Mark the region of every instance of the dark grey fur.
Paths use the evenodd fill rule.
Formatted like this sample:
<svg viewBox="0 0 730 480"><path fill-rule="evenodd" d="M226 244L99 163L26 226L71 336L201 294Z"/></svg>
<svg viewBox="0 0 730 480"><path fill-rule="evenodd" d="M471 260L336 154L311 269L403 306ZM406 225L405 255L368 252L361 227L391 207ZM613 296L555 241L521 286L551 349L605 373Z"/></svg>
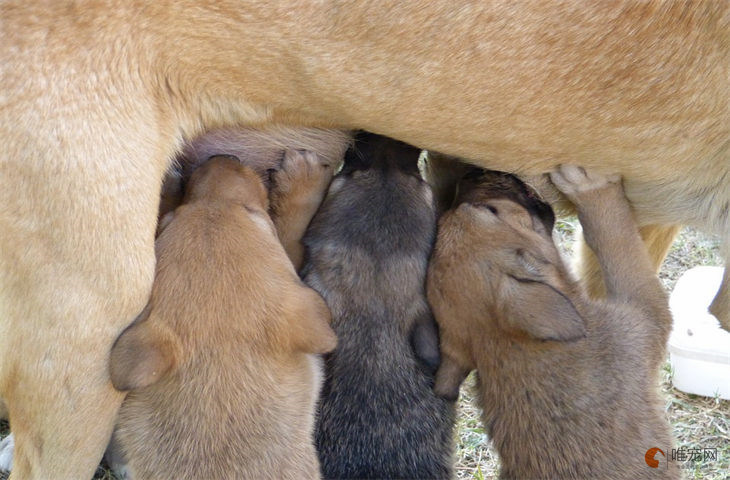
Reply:
<svg viewBox="0 0 730 480"><path fill-rule="evenodd" d="M326 377L320 403L316 440L324 478L447 478L451 476L454 403L436 397L432 390L435 371L439 363L437 328L425 298L424 286L428 259L435 239L435 208L429 187L420 177L416 166L420 150L397 141L370 134L360 134L356 140L356 149L348 152L343 170L335 179L321 208L314 218L304 239L307 255L302 273L307 283L322 295L332 311L333 327L338 337L338 347L326 359Z"/></svg>

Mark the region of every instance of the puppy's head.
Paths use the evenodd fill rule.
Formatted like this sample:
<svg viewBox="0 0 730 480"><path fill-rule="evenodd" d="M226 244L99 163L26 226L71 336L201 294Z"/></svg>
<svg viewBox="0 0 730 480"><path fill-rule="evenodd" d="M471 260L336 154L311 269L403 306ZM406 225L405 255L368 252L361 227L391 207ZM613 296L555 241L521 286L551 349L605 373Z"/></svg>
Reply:
<svg viewBox="0 0 730 480"><path fill-rule="evenodd" d="M585 334L585 325L573 302L578 294L563 264L551 236L555 217L550 205L542 201L532 189L513 175L476 169L466 174L458 187L456 213L472 226L469 240L475 247L473 261L482 279L481 294L494 326L510 334L525 335L531 339L566 341L582 338Z"/></svg>
<svg viewBox="0 0 730 480"><path fill-rule="evenodd" d="M185 197L182 203L188 203L196 201L230 201L253 209L266 211L268 207L268 195L259 175L252 169L242 164L236 157L225 155L213 156L194 171L187 183Z"/></svg>
<svg viewBox="0 0 730 480"><path fill-rule="evenodd" d="M318 244L322 245L336 238L345 241L351 246L361 247L372 257L391 256L406 251L413 252L431 248L432 237L435 229L435 211L430 187L421 177L418 168L420 149L390 138L368 133L360 133L355 138L355 144L346 154L343 168L333 181L322 204L307 230L304 242L310 251Z"/></svg>
<svg viewBox="0 0 730 480"><path fill-rule="evenodd" d="M344 198L349 199L344 203L353 204L361 204L364 197L372 199L373 192L391 192L399 196L392 201L403 202L405 197L415 195L413 199L417 202L426 191L431 202L431 192L421 177L418 166L421 149L391 138L367 132L361 131L354 137L354 145L346 152L343 167L330 186L326 203L331 203L336 197L342 203ZM419 203L423 203L422 198Z"/></svg>
<svg viewBox="0 0 730 480"><path fill-rule="evenodd" d="M532 230L550 239L555 220L555 215L550 205L542 200L535 190L515 176L504 172L494 171L473 167L467 171L459 183L457 189L456 204L468 203L479 206L485 206L489 209L496 209L495 203L510 202L519 206L520 214L514 209L514 215L519 216L525 211L532 220ZM509 222L511 215L505 215L504 219Z"/></svg>
<svg viewBox="0 0 730 480"><path fill-rule="evenodd" d="M422 150L403 142L373 133L361 131L356 134L354 141L354 146L346 152L342 173L351 174L357 171L362 171L370 169L397 171L405 175L420 176L418 168L418 159Z"/></svg>

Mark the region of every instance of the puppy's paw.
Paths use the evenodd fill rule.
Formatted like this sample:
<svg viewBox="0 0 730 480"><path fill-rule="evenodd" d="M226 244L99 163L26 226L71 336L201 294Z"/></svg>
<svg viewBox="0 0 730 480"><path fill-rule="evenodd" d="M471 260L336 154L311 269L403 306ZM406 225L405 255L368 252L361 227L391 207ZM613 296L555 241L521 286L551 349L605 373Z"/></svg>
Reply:
<svg viewBox="0 0 730 480"><path fill-rule="evenodd" d="M12 467L14 448L14 438L12 433L0 441L0 471L11 471Z"/></svg>
<svg viewBox="0 0 730 480"><path fill-rule="evenodd" d="M571 165L560 165L556 171L550 173L550 177L553 184L564 194L572 200L585 193L611 186L620 186L621 178L618 174L607 176L601 175L591 170L587 170L582 167Z"/></svg>
<svg viewBox="0 0 730 480"><path fill-rule="evenodd" d="M105 453L104 457L110 469L115 475L115 477L121 480L133 480L134 477L128 464L123 454L115 432L112 437Z"/></svg>
<svg viewBox="0 0 730 480"><path fill-rule="evenodd" d="M307 203L306 200L311 196L321 199L334 174L334 165L321 159L317 154L311 151L290 149L285 151L281 168L273 172L271 176L272 184L271 196L282 200L286 197L299 203Z"/></svg>

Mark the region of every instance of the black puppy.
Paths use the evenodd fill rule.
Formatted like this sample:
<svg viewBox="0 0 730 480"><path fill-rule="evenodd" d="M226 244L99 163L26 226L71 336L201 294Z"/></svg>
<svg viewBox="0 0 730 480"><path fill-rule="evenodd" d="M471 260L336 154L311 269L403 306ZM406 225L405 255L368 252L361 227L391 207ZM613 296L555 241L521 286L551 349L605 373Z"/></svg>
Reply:
<svg viewBox="0 0 730 480"><path fill-rule="evenodd" d="M435 396L433 389L434 375L439 363L438 332L425 297L425 279L428 260L435 238L435 207L430 188L421 178L417 166L420 149L388 138L366 133L357 135L354 148L347 152L342 172L335 178L320 209L313 219L303 241L307 252L302 273L306 282L323 296L331 310L339 345L326 359L326 379L320 402L316 440L324 478L447 478L451 476L454 404Z"/></svg>

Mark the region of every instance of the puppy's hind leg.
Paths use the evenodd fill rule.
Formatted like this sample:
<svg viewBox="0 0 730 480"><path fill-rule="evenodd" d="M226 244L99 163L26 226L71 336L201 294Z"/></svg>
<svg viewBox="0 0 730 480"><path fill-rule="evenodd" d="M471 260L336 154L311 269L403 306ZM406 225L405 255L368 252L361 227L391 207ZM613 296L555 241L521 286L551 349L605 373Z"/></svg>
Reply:
<svg viewBox="0 0 730 480"><path fill-rule="evenodd" d="M430 372L435 373L439 367L440 361L439 339L438 326L430 312L424 312L416 319L410 335L411 343L414 353L419 362Z"/></svg>
<svg viewBox="0 0 730 480"><path fill-rule="evenodd" d="M119 141L119 156L100 158L93 155L106 149L79 150L80 140L73 138L67 142L69 152L24 157L16 148L17 158L6 155L0 162L0 206L0 328L0 393L8 408L15 445L12 478L90 479L107 444L123 394L112 387L108 371L108 354L115 339L143 308L148 298L154 274L154 233L162 168L154 165L151 154L131 166L132 159L143 158L144 148L123 151ZM106 145L114 145L114 140L106 138Z"/></svg>

